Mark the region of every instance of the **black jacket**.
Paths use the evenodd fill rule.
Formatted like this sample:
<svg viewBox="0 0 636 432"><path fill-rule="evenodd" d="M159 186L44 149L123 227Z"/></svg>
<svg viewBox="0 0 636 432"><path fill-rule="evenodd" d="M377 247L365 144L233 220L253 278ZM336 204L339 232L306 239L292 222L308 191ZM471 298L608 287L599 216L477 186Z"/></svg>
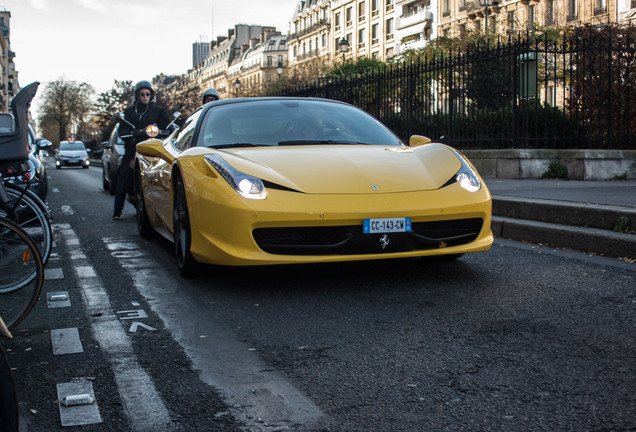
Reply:
<svg viewBox="0 0 636 432"><path fill-rule="evenodd" d="M127 121L136 126L134 130L126 121L121 121L119 129L119 135L125 143L125 154L122 159L122 164L129 162L133 159L136 151L136 144L141 141L148 138L144 136L140 137L135 135L135 131L141 130L150 125L155 124L161 129L165 129L171 121L165 109L162 107L153 103L145 105L135 101L132 105L128 107L124 110L124 114Z"/></svg>

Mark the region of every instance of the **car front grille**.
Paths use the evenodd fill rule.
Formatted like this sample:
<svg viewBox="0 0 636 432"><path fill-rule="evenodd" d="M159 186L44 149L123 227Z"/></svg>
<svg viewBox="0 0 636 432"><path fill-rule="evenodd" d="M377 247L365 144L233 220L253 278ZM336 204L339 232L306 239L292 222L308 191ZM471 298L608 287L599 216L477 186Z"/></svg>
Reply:
<svg viewBox="0 0 636 432"><path fill-rule="evenodd" d="M290 255L340 255L390 253L442 248L470 243L476 239L483 226L483 220L479 218L412 223L412 232L379 234L363 234L362 225L348 226L270 228L258 228L253 231L253 237L260 248L267 253Z"/></svg>

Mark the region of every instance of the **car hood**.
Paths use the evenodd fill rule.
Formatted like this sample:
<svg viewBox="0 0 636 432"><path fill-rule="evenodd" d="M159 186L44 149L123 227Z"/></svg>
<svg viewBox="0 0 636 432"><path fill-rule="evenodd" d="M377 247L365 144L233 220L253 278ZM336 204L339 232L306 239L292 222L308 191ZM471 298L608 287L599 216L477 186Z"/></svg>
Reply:
<svg viewBox="0 0 636 432"><path fill-rule="evenodd" d="M392 193L439 189L458 172L462 164L454 152L447 146L440 144L430 144L416 148L392 146L363 145L335 145L245 148L217 150L205 149L204 153L215 153L222 157L236 169L269 182L305 193L356 193Z"/></svg>
<svg viewBox="0 0 636 432"><path fill-rule="evenodd" d="M82 150L60 150L58 154L61 157L76 157L87 156L87 152Z"/></svg>

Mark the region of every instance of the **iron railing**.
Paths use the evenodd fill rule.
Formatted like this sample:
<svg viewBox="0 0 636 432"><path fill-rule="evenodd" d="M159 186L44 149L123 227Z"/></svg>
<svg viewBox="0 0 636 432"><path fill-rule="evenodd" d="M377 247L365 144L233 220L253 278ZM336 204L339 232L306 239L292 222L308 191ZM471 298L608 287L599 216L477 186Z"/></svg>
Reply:
<svg viewBox="0 0 636 432"><path fill-rule="evenodd" d="M415 134L425 135L463 149L479 148L636 149L636 41L634 28L582 28L558 43L546 37L509 39L504 43L474 47L470 50L424 61L394 66L361 74L322 78L312 83L292 88L283 88L276 94L336 99L356 105L378 118L403 139Z"/></svg>

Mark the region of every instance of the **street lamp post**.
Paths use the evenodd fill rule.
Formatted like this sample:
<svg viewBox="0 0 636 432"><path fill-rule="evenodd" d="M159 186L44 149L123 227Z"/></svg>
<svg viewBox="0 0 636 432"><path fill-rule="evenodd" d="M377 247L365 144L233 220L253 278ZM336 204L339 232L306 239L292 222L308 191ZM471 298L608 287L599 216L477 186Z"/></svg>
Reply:
<svg viewBox="0 0 636 432"><path fill-rule="evenodd" d="M499 2L495 0L479 0L480 5L486 10L484 10L485 18L485 32L489 31L488 30L488 21L489 7L491 7L494 5L496 6Z"/></svg>
<svg viewBox="0 0 636 432"><path fill-rule="evenodd" d="M338 51L342 53L343 59L343 66L345 62L345 56L349 49L349 42L345 39L341 39L338 43Z"/></svg>
<svg viewBox="0 0 636 432"><path fill-rule="evenodd" d="M281 61L279 61L277 66L276 71L278 77L277 79L277 83L278 91L280 92L281 85L280 84L281 77L284 71L284 67Z"/></svg>
<svg viewBox="0 0 636 432"><path fill-rule="evenodd" d="M238 93L240 89L241 85L241 83L239 79L237 78L234 83L235 90L235 94L237 98L238 97Z"/></svg>

